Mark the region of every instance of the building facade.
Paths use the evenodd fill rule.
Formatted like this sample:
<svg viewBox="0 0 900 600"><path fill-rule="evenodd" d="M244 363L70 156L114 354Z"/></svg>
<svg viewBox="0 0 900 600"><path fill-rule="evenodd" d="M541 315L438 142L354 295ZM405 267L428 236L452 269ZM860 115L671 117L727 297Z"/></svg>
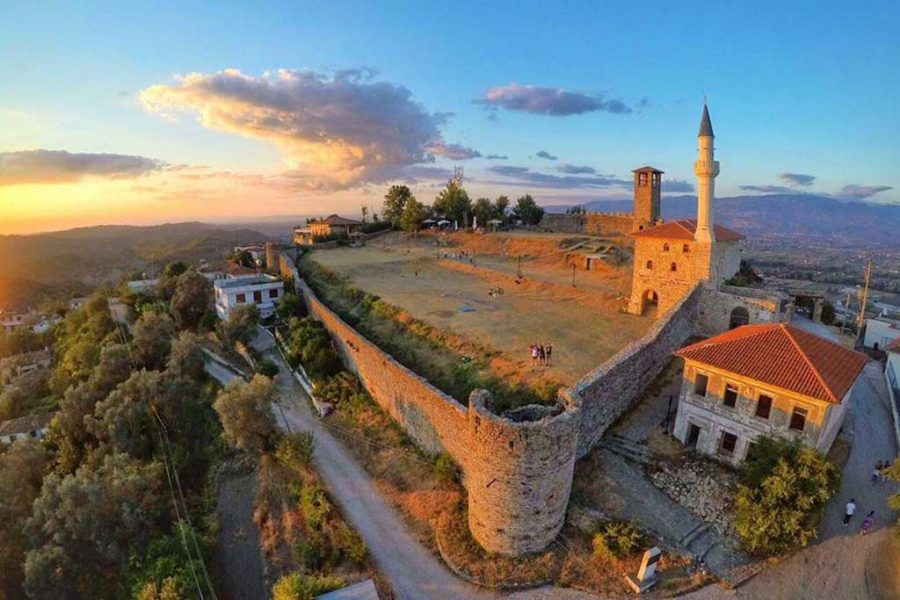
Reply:
<svg viewBox="0 0 900 600"><path fill-rule="evenodd" d="M39 440L45 437L50 423L53 417L57 413L46 413L39 415L34 415L26 416L2 422L0 422L0 444L8 445L20 440Z"/></svg>
<svg viewBox="0 0 900 600"><path fill-rule="evenodd" d="M314 243L319 239L323 238L332 234L348 236L358 228L363 223L333 214L323 219L313 220L309 221L307 227L295 227L293 239L294 243L298 245L309 245Z"/></svg>
<svg viewBox="0 0 900 600"><path fill-rule="evenodd" d="M867 318L864 339L864 346L876 350L883 350L894 341L900 339L900 320L891 319L884 317L877 318Z"/></svg>
<svg viewBox="0 0 900 600"><path fill-rule="evenodd" d="M214 281L214 291L216 312L220 319L226 320L231 309L240 305L251 304L257 306L261 319L270 318L274 313L276 305L284 295L284 283L279 278L264 274L222 279Z"/></svg>
<svg viewBox="0 0 900 600"><path fill-rule="evenodd" d="M675 437L690 448L733 465L740 464L752 450L753 442L761 436L797 439L823 453L827 453L840 429L857 379L867 361L865 355L786 324L759 324L740 327L709 339L686 347L676 352L685 362L674 432Z"/></svg>

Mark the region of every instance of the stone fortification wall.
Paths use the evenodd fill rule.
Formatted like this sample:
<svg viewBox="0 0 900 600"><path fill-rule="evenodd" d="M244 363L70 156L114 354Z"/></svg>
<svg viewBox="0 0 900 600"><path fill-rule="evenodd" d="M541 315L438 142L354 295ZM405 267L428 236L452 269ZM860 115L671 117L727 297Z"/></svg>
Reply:
<svg viewBox="0 0 900 600"><path fill-rule="evenodd" d="M699 309L697 325L698 333L710 336L726 331L730 328L731 315L735 308L742 307L748 311L749 324L790 321L792 305L786 302L786 298L775 292L750 288L743 288L723 285L717 290L708 290Z"/></svg>
<svg viewBox="0 0 900 600"><path fill-rule="evenodd" d="M468 427L469 454L465 462L466 486L469 492L469 525L473 536L487 548L514 555L542 550L555 539L563 525L571 489L579 421L577 412L558 408L554 413L546 413L543 407L527 407L521 410L537 412L518 422L495 415L484 406L490 399L486 391L474 391L469 402Z"/></svg>
<svg viewBox="0 0 900 600"><path fill-rule="evenodd" d="M580 418L577 454L579 458L587 454L613 422L636 403L646 387L661 371L670 359L672 352L682 346L694 331L694 322L705 291L701 286L697 286L669 311L665 316L661 317L643 337L629 345L581 379L574 387L560 392L567 404L580 408Z"/></svg>
<svg viewBox="0 0 900 600"><path fill-rule="evenodd" d="M540 226L554 232L578 234L603 235L626 235L632 232L634 227L634 216L629 213L588 213L584 214L545 214L541 221Z"/></svg>
<svg viewBox="0 0 900 600"><path fill-rule="evenodd" d="M499 417L486 409L490 397L487 391L475 390L467 408L434 387L366 339L323 304L297 274L293 261L282 254L281 269L284 274L294 276L298 293L303 297L311 315L320 320L331 334L348 368L356 373L375 401L427 452L447 452L461 468L468 498L469 525L474 538L488 551L511 555L542 550L555 539L564 521L571 486L578 432L578 413L570 407L525 407L515 412L512 418Z"/></svg>

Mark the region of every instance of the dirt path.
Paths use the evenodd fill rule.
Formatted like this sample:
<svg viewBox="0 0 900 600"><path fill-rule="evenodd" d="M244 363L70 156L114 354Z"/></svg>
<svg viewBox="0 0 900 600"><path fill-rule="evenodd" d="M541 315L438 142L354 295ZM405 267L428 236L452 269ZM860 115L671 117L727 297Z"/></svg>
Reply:
<svg viewBox="0 0 900 600"><path fill-rule="evenodd" d="M220 523L220 528L217 541L217 558L223 575L224 589L222 596L223 600L255 600L267 597L258 531L252 519L253 505L256 489L256 476L255 471L248 474L231 476L223 479L219 486L217 500L217 511Z"/></svg>

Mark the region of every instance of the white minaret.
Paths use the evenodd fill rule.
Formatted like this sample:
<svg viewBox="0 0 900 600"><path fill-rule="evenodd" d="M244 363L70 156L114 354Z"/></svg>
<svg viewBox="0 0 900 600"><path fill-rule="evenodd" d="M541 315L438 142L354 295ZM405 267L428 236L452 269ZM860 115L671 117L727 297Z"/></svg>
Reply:
<svg viewBox="0 0 900 600"><path fill-rule="evenodd" d="M707 243L715 242L715 234L713 224L714 179L719 173L719 163L714 160L714 135L706 103L704 108L698 136L698 158L694 166L695 174L698 180L698 201L697 224L695 238L698 242Z"/></svg>

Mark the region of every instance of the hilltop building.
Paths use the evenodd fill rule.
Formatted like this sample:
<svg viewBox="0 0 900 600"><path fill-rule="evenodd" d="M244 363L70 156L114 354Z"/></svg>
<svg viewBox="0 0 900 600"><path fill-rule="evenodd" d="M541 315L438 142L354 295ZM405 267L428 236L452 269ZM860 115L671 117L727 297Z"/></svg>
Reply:
<svg viewBox="0 0 900 600"><path fill-rule="evenodd" d="M46 413L39 415L31 415L0 422L0 444L8 445L18 440L24 440L31 439L38 440L43 438L46 434L50 423L56 413Z"/></svg>
<svg viewBox="0 0 900 600"><path fill-rule="evenodd" d="M317 238L321 238L332 234L348 236L363 224L360 222L333 214L323 219L309 221L307 227L297 227L294 231L294 243L298 245L308 245L314 243Z"/></svg>
<svg viewBox="0 0 900 600"><path fill-rule="evenodd" d="M866 318L865 332L863 344L866 348L877 350L883 350L894 341L900 339L900 320L884 317Z"/></svg>
<svg viewBox="0 0 900 600"><path fill-rule="evenodd" d="M741 463L752 450L754 440L760 436L798 439L824 453L828 452L842 424L854 385L867 361L866 356L787 324L759 324L743 326L674 352L685 361L674 434L681 442L698 451L735 465Z"/></svg>
<svg viewBox="0 0 900 600"><path fill-rule="evenodd" d="M216 312L220 319L224 320L228 318L230 310L237 306L248 304L255 304L259 311L260 318L264 319L273 316L275 309L275 305L284 297L284 285L281 279L265 274L251 275L214 280L214 291Z"/></svg>

